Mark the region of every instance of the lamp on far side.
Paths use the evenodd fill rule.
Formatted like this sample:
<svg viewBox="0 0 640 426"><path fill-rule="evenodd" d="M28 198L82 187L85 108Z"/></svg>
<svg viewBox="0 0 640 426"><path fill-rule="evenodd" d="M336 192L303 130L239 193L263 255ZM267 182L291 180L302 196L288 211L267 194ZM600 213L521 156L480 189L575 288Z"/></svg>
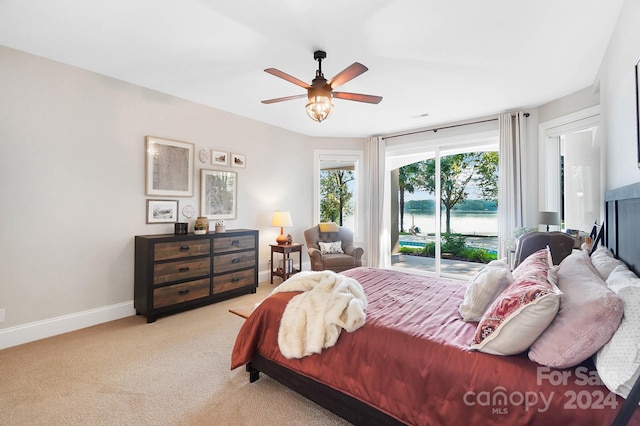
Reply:
<svg viewBox="0 0 640 426"><path fill-rule="evenodd" d="M539 224L546 225L546 231L549 232L549 225L560 225L561 223L560 216L559 212L551 212L543 211L539 213Z"/></svg>
<svg viewBox="0 0 640 426"><path fill-rule="evenodd" d="M276 238L276 242L280 245L288 244L288 239L286 235L284 235L283 230L285 226L289 227L293 226L291 216L289 211L275 211L273 215L272 222L272 226L280 226L280 235Z"/></svg>

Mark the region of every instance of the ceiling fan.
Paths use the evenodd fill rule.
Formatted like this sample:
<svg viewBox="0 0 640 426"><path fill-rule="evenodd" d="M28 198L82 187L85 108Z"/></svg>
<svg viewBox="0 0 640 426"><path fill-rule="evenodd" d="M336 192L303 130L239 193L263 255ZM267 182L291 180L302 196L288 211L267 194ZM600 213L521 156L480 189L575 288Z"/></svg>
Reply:
<svg viewBox="0 0 640 426"><path fill-rule="evenodd" d="M354 63L340 72L328 82L322 73L321 64L326 57L326 52L322 51L314 51L314 60L318 60L318 69L315 77L310 85L288 74L274 68L265 69L264 71L268 73L297 85L307 90L307 94L296 95L266 100L261 103L268 104L275 103L307 97L309 102L306 106L306 110L309 117L316 121L320 122L326 119L334 108L331 99L335 98L374 104L378 104L382 99L382 97L355 93L343 92L334 92L333 90L367 71L367 67L357 62Z"/></svg>

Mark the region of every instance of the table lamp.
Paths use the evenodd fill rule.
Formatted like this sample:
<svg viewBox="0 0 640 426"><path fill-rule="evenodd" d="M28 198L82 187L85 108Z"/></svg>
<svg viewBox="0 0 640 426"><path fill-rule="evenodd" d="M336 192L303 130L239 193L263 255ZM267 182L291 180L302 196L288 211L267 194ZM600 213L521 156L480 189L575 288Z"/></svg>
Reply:
<svg viewBox="0 0 640 426"><path fill-rule="evenodd" d="M290 227L293 226L291 216L289 211L275 211L273 215L272 222L272 226L280 226L280 235L276 238L276 242L280 245L288 244L288 238L283 232L283 228L286 226Z"/></svg>
<svg viewBox="0 0 640 426"><path fill-rule="evenodd" d="M549 225L559 225L561 224L559 212L551 212L543 211L539 213L539 224L546 225L546 231L549 232Z"/></svg>

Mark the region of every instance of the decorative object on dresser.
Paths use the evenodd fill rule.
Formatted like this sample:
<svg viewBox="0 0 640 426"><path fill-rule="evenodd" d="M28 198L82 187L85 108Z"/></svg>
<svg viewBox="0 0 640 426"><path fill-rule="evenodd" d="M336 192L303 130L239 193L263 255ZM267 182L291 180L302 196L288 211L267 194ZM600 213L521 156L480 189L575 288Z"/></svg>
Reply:
<svg viewBox="0 0 640 426"><path fill-rule="evenodd" d="M226 232L226 229L224 220L220 220L217 220L215 224L215 232L218 233L222 233Z"/></svg>
<svg viewBox="0 0 640 426"><path fill-rule="evenodd" d="M257 269L258 263L258 230L237 229L230 230L223 234L187 235L148 235L135 237L135 266L134 305L137 314L146 316L148 322L153 322L157 317L209 304L214 302L248 293L255 293L258 283Z"/></svg>
<svg viewBox="0 0 640 426"><path fill-rule="evenodd" d="M237 173L233 172L210 170L201 169L201 215L213 220L220 219L236 219L237 209Z"/></svg>
<svg viewBox="0 0 640 426"><path fill-rule="evenodd" d="M178 222L174 224L174 234L179 235L184 235L188 233L188 223L184 222Z"/></svg>
<svg viewBox="0 0 640 426"><path fill-rule="evenodd" d="M276 242L281 245L289 243L289 239L284 233L284 227L293 227L291 216L289 211L275 211L272 218L272 226L280 227L280 235L276 238Z"/></svg>
<svg viewBox="0 0 640 426"><path fill-rule="evenodd" d="M182 196L189 197L193 196L194 152L194 144L186 142L147 136L146 141L146 195L165 196Z"/></svg>
<svg viewBox="0 0 640 426"><path fill-rule="evenodd" d="M209 220L205 217L199 216L201 217L198 217L194 225L194 234L199 235L207 234L209 231Z"/></svg>
<svg viewBox="0 0 640 426"><path fill-rule="evenodd" d="M284 282L291 276L301 271L302 257L302 248L303 244L299 243L291 243L286 245L280 244L270 244L271 250L271 262L270 283L273 284L273 277L276 276L281 277ZM297 252L299 256L297 270L294 266L293 261L289 254ZM274 253L281 253L282 257L276 266L274 260Z"/></svg>

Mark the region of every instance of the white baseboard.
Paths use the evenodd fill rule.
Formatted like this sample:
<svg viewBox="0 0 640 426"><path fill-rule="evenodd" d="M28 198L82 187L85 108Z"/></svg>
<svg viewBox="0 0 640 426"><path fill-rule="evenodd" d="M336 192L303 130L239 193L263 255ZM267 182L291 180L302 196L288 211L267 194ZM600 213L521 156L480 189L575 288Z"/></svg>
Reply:
<svg viewBox="0 0 640 426"><path fill-rule="evenodd" d="M135 315L135 311L133 305L133 301L129 301L121 303L71 314L35 322L0 330L0 349L2 349L77 330L110 321L130 316Z"/></svg>
<svg viewBox="0 0 640 426"><path fill-rule="evenodd" d="M121 303L71 314L4 329L0 329L0 350L14 346L73 331L110 321L130 316L135 315L135 310L133 306L133 301L129 301ZM263 270L258 273L259 282L270 282L270 274L269 270ZM302 264L302 270L309 269L309 264Z"/></svg>

